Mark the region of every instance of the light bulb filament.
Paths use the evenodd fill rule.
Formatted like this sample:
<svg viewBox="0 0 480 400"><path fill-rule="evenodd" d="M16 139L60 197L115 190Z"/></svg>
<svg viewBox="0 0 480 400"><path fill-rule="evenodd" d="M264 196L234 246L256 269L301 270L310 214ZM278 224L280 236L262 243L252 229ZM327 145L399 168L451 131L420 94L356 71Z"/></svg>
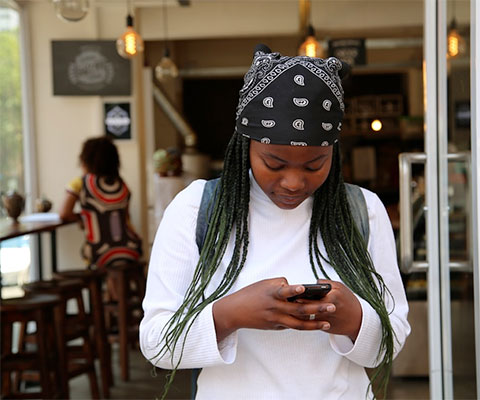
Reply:
<svg viewBox="0 0 480 400"><path fill-rule="evenodd" d="M134 32L130 32L125 35L125 52L131 55L135 55L137 52L136 40L136 36Z"/></svg>
<svg viewBox="0 0 480 400"><path fill-rule="evenodd" d="M310 57L316 57L316 43L310 43L306 44L306 55Z"/></svg>
<svg viewBox="0 0 480 400"><path fill-rule="evenodd" d="M453 34L450 34L448 38L448 52L451 57L454 57L458 55L459 51L459 40L457 36Z"/></svg>

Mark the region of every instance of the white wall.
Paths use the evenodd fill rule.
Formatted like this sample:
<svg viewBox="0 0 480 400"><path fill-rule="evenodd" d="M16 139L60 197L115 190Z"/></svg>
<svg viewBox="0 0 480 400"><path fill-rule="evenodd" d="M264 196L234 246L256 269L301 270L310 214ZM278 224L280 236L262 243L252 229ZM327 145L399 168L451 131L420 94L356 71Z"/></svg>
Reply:
<svg viewBox="0 0 480 400"><path fill-rule="evenodd" d="M167 7L168 25L168 38L175 39L253 36L267 34L274 35L291 34L297 32L299 23L298 10L298 0L282 1L265 1L192 1L190 6L186 7L174 6ZM163 8L144 8L140 10L141 22L141 32L144 37L149 40L164 38L163 13Z"/></svg>
<svg viewBox="0 0 480 400"><path fill-rule="evenodd" d="M78 163L78 157L83 141L89 137L103 135L103 98L96 96L53 96L51 48L51 40L67 39L78 40L101 39L113 39L121 34L125 26L125 11L120 7L111 7L107 10L93 8L85 19L76 23L67 23L60 20L55 16L52 3L46 2L27 2L23 4L29 16L33 87L32 91L34 112L33 131L36 138L37 154L37 175L39 192L53 201L54 211L58 211L64 197L66 184L72 179L81 174ZM135 132L131 141L117 141L122 164L121 173L132 192L131 216L134 226L140 231L140 188L138 147ZM79 251L84 235L77 226L69 226L60 229L57 234L58 243L59 268L83 266ZM134 108L133 97L122 99L131 100Z"/></svg>

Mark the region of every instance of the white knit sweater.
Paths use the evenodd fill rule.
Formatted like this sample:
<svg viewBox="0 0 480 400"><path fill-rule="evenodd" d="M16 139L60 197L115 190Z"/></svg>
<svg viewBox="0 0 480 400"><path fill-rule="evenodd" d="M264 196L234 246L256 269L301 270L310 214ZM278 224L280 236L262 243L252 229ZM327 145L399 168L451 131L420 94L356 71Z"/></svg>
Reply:
<svg viewBox="0 0 480 400"><path fill-rule="evenodd" d="M240 329L217 344L211 304L202 311L187 336L179 368L203 368L198 381L197 399L323 399L365 399L369 381L364 368L376 366L381 334L381 325L378 316L368 303L360 298L363 314L361 328L354 345L346 336L328 334L322 331L299 331L290 329L278 331ZM143 304L145 314L140 326L140 345L145 357L161 368L172 369L171 355L159 360L157 356L163 327L181 303L186 290L191 281L199 256L195 238L196 220L205 180L197 180L177 195L165 212L154 242L149 269L146 294ZM260 280L284 276L290 284L315 283L308 256L308 238L312 204L311 197L293 210L281 210L266 196L251 175L251 185L248 256L242 272L232 288L232 292ZM397 264L393 232L384 206L375 194L363 189L368 209L370 229L369 251L377 271L381 274L395 301L395 309L389 317L397 338L396 353L400 350L411 329L407 321L408 306ZM233 244L231 239L222 264L208 290L215 288L232 254ZM340 280L332 267L325 265L326 271L332 280ZM178 360L179 352L175 352L174 363ZM388 310L393 304L387 303Z"/></svg>

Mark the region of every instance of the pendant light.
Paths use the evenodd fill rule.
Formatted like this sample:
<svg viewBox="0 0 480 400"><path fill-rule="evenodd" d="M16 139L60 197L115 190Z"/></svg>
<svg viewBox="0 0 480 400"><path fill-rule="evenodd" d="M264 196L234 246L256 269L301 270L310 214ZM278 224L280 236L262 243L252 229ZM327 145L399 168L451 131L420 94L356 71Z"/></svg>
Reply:
<svg viewBox="0 0 480 400"><path fill-rule="evenodd" d="M308 25L306 38L300 46L298 51L298 55L313 57L324 58L323 46L316 40L314 28L310 25Z"/></svg>
<svg viewBox="0 0 480 400"><path fill-rule="evenodd" d="M57 17L64 21L69 22L76 22L82 20L87 14L89 10L89 0L53 0L54 9Z"/></svg>
<svg viewBox="0 0 480 400"><path fill-rule="evenodd" d="M303 56L324 58L324 51L323 47L316 39L315 35L315 31L311 23L311 0L300 0L299 4L300 10L299 9L300 21L300 30L305 39L298 49L298 55Z"/></svg>
<svg viewBox="0 0 480 400"><path fill-rule="evenodd" d="M452 58L457 56L462 53L463 53L465 44L463 38L459 33L457 29L457 25L455 15L455 1L452 1L452 5L453 9L452 14L453 18L449 26L447 40L447 53L448 57Z"/></svg>
<svg viewBox="0 0 480 400"><path fill-rule="evenodd" d="M465 45L463 37L458 33L455 17L451 23L449 27L448 35L447 40L447 48L448 56L452 58L455 57L464 52L464 47Z"/></svg>
<svg viewBox="0 0 480 400"><path fill-rule="evenodd" d="M134 19L131 12L129 0L127 0L127 13L126 22L127 28L125 32L117 39L116 44L118 54L124 58L132 58L143 52L144 48L144 43L141 37L133 28Z"/></svg>
<svg viewBox="0 0 480 400"><path fill-rule="evenodd" d="M166 9L165 0L163 0L163 8L164 36L165 46L163 55L161 59L155 68L155 74L156 78L160 81L164 81L167 79L174 78L178 77L179 72L177 67L173 61L170 57L170 52L168 46L168 42L167 13Z"/></svg>

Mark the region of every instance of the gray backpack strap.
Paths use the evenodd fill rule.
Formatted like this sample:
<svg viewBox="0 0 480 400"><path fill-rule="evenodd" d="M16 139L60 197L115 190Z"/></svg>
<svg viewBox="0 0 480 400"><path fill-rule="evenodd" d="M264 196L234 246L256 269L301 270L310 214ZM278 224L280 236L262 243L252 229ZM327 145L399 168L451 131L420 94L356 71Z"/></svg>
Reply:
<svg viewBox="0 0 480 400"><path fill-rule="evenodd" d="M203 246L205 240L209 222L213 208L212 207L216 192L216 188L220 178L217 178L212 180L208 180L205 185L202 196L197 218L196 233L196 241L199 252L200 253Z"/></svg>
<svg viewBox="0 0 480 400"><path fill-rule="evenodd" d="M367 207L365 198L362 191L358 186L346 183L345 182L345 187L352 215L358 229L365 241L366 245L368 245L369 235L369 220Z"/></svg>
<svg viewBox="0 0 480 400"><path fill-rule="evenodd" d="M196 235L196 241L199 253L200 254L205 240L210 219L213 208L212 206L216 196L216 188L220 178L217 178L212 180L208 180L205 184L197 216ZM191 381L191 399L195 399L197 388L197 380L201 371L200 367L192 370Z"/></svg>

